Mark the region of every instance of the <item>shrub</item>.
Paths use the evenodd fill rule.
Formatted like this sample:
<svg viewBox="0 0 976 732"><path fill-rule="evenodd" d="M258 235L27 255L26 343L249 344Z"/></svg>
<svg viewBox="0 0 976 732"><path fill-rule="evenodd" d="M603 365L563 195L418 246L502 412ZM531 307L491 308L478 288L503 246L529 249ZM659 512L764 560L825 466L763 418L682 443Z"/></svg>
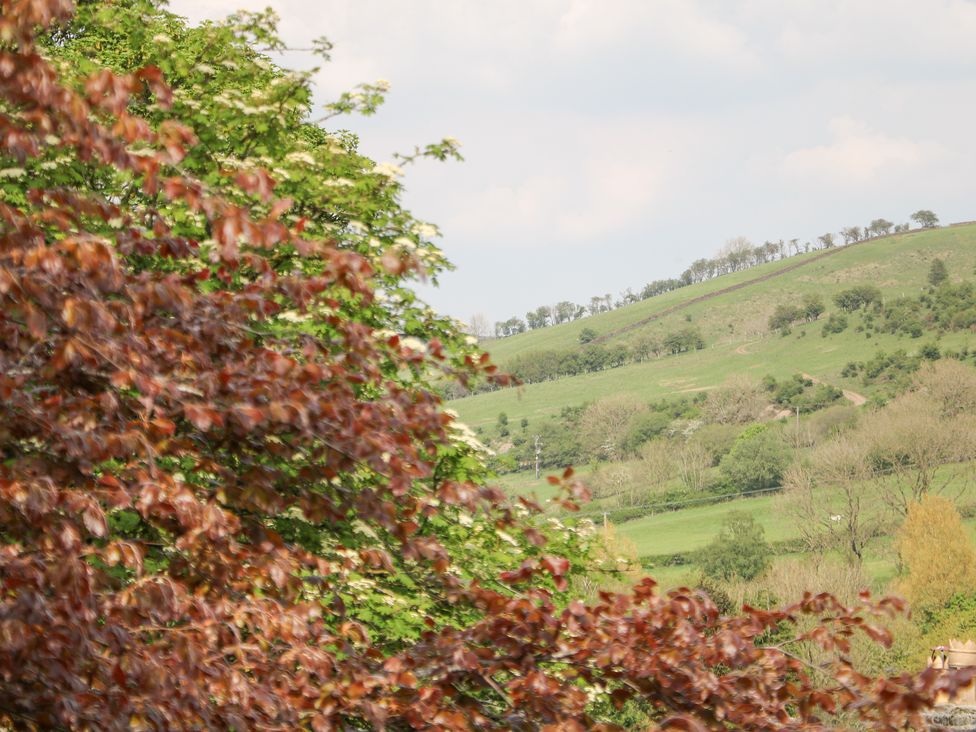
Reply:
<svg viewBox="0 0 976 732"><path fill-rule="evenodd" d="M579 343L584 344L589 343L598 337L596 331L589 327L584 327L580 332L578 338Z"/></svg>
<svg viewBox="0 0 976 732"><path fill-rule="evenodd" d="M869 285L860 285L838 292L833 298L836 305L845 311L852 312L875 303L880 303L882 298L881 292L877 287Z"/></svg>
<svg viewBox="0 0 976 732"><path fill-rule="evenodd" d="M662 344L665 350L673 354L694 350L699 350L704 348L704 340L700 331L697 327L686 328L667 334L663 340Z"/></svg>
<svg viewBox="0 0 976 732"><path fill-rule="evenodd" d="M701 445L709 456L709 465L718 466L721 460L732 448L738 436L742 431L741 426L730 424L707 424L698 429L689 441Z"/></svg>
<svg viewBox="0 0 976 732"><path fill-rule="evenodd" d="M927 495L909 507L907 515L897 534L896 545L907 575L899 582L899 588L914 605L922 610L942 606L957 593L971 591L976 584L976 548L954 504L942 496Z"/></svg>
<svg viewBox="0 0 976 732"><path fill-rule="evenodd" d="M843 332L848 326L848 320L846 316L842 314L836 314L832 313L822 327L821 332L824 337L830 334Z"/></svg>
<svg viewBox="0 0 976 732"><path fill-rule="evenodd" d="M709 422L721 424L738 424L751 422L757 420L768 403L767 398L761 386L745 377L734 377L718 388L708 392L701 410L703 418Z"/></svg>
<svg viewBox="0 0 976 732"><path fill-rule="evenodd" d="M749 513L734 511L729 513L723 521L721 533L707 546L701 550L697 558L703 573L708 578L728 581L734 579L750 580L764 573L770 565L770 548L765 539L764 530Z"/></svg>
<svg viewBox="0 0 976 732"><path fill-rule="evenodd" d="M663 433L671 423L671 417L667 414L655 411L643 411L634 415L629 424L622 445L623 451L630 454L636 453L645 443Z"/></svg>
<svg viewBox="0 0 976 732"><path fill-rule="evenodd" d="M799 320L803 317L803 312L799 307L789 304L779 304L775 309L768 322L770 330L779 330L783 331L788 330L793 323Z"/></svg>
<svg viewBox="0 0 976 732"><path fill-rule="evenodd" d="M774 434L767 425L755 425L746 429L738 438L730 451L720 462L720 471L728 484L742 491L760 489L778 486L784 472L790 461L790 452L778 435Z"/></svg>
<svg viewBox="0 0 976 732"><path fill-rule="evenodd" d="M928 273L928 282L934 287L939 286L948 279L948 271L946 265L942 259L937 258L933 260Z"/></svg>

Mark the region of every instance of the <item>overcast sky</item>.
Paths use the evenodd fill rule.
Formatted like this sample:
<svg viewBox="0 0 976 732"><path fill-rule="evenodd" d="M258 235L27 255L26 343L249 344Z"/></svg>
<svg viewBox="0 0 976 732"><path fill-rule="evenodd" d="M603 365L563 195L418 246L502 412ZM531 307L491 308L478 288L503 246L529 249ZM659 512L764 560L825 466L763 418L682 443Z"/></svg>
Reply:
<svg viewBox="0 0 976 732"><path fill-rule="evenodd" d="M335 43L333 59L318 76L317 91L322 104L360 82L389 79L393 89L377 117L343 119L343 125L361 134L363 151L381 163L397 152L450 135L461 140L465 163L421 164L408 170L406 203L414 213L441 226L443 248L458 268L424 296L438 309L465 320L477 312L497 320L566 298L580 302L679 273L692 259L713 254L729 237L807 239L881 216L900 224L917 208L933 208L945 223L976 218L976 2L961 0L754 0L742 1L644 0L171 0L170 9L195 21L241 9L276 8L288 44L300 46L323 34ZM295 67L314 66L314 58L290 53L283 63Z"/></svg>

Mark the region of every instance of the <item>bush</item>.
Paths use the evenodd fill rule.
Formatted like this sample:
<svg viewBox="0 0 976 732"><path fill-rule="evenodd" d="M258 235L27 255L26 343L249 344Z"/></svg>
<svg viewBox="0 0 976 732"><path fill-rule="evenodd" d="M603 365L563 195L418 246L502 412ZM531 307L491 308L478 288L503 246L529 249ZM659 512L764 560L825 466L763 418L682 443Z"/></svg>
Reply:
<svg viewBox="0 0 976 732"><path fill-rule="evenodd" d="M768 322L770 330L788 330L791 325L803 317L803 312L798 306L787 304L779 304L775 309Z"/></svg>
<svg viewBox="0 0 976 732"><path fill-rule="evenodd" d="M934 288L940 285L948 279L948 271L943 259L935 258L932 263L928 275L928 281Z"/></svg>
<svg viewBox="0 0 976 732"><path fill-rule="evenodd" d="M822 336L825 337L830 334L843 332L848 326L848 320L846 316L842 314L831 314L821 329Z"/></svg>
<svg viewBox="0 0 976 732"><path fill-rule="evenodd" d="M730 451L720 462L721 473L729 485L741 491L762 489L778 486L791 458L789 450L782 440L765 425L753 425L741 434Z"/></svg>
<svg viewBox="0 0 976 732"><path fill-rule="evenodd" d="M622 443L623 452L630 454L634 454L647 442L663 433L671 423L670 415L660 412L648 411L638 413L632 418L628 426L627 431Z"/></svg>
<svg viewBox="0 0 976 732"><path fill-rule="evenodd" d="M757 524L751 514L734 510L725 517L721 533L707 546L701 550L697 558L703 573L708 578L727 581L735 579L750 580L764 573L770 565L770 548L765 539L763 528Z"/></svg>
<svg viewBox="0 0 976 732"><path fill-rule="evenodd" d="M729 424L708 424L698 429L690 439L691 442L701 445L708 455L711 466L718 466L721 460L732 448L738 436L742 430L740 426Z"/></svg>
<svg viewBox="0 0 976 732"><path fill-rule="evenodd" d="M896 543L900 559L906 570L906 575L899 583L899 588L917 608L926 609L941 606L959 592L970 591L976 584L976 548L954 504L944 497L929 495L910 506L904 522L897 534Z"/></svg>
<svg viewBox="0 0 976 732"><path fill-rule="evenodd" d="M880 304L882 297L881 291L876 287L869 285L860 285L836 293L833 299L836 305L846 312L852 312L876 303Z"/></svg>
<svg viewBox="0 0 976 732"><path fill-rule="evenodd" d="M596 331L589 327L584 327L580 332L578 339L579 343L584 344L589 343L598 337Z"/></svg>
<svg viewBox="0 0 976 732"><path fill-rule="evenodd" d="M762 387L745 377L736 377L729 380L722 386L709 392L702 407L702 416L706 421L721 424L738 424L751 422L757 420L768 403L767 398Z"/></svg>
<svg viewBox="0 0 976 732"><path fill-rule="evenodd" d="M699 350L704 348L704 340L699 329L695 327L690 327L669 333L663 340L662 344L665 350L673 354L694 350Z"/></svg>

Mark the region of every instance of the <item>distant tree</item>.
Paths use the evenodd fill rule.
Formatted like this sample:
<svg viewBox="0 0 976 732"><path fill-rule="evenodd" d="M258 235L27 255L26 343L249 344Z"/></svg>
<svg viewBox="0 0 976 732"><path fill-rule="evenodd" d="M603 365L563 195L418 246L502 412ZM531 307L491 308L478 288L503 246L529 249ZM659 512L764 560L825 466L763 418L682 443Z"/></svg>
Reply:
<svg viewBox="0 0 976 732"><path fill-rule="evenodd" d="M729 270L734 272L744 268L749 261L752 254L753 248L751 242L743 236L739 236L728 240L719 253L719 257L724 259L727 263Z"/></svg>
<svg viewBox="0 0 976 732"><path fill-rule="evenodd" d="M590 303L587 309L591 315L599 314L604 311L604 307L603 300L601 296L594 296L590 298Z"/></svg>
<svg viewBox="0 0 976 732"><path fill-rule="evenodd" d="M613 460L623 456L623 443L632 420L637 414L648 411L647 406L636 402L631 398L620 395L594 402L587 407L580 418L578 428L578 438L587 457L594 459L606 459Z"/></svg>
<svg viewBox="0 0 976 732"><path fill-rule="evenodd" d="M490 337L492 333L492 329L487 316L481 313L477 313L471 316L465 332L479 339Z"/></svg>
<svg viewBox="0 0 976 732"><path fill-rule="evenodd" d="M823 248L827 249L831 248L835 246L834 235L828 232L818 237L818 241L823 245Z"/></svg>
<svg viewBox="0 0 976 732"><path fill-rule="evenodd" d="M704 340L699 329L694 327L690 327L669 333L663 340L663 346L666 351L675 354L691 350L698 350L704 348Z"/></svg>
<svg viewBox="0 0 976 732"><path fill-rule="evenodd" d="M526 319L530 329L536 329L543 328L549 325L552 314L551 308L547 306L539 306L536 310L526 313Z"/></svg>
<svg viewBox="0 0 976 732"><path fill-rule="evenodd" d="M862 239L862 231L860 227L856 226L841 228L841 236L844 238L845 244L850 244L858 241Z"/></svg>
<svg viewBox="0 0 976 732"><path fill-rule="evenodd" d="M643 411L635 415L628 426L622 444L623 451L630 454L636 453L645 443L658 436L671 424L671 415L656 411Z"/></svg>
<svg viewBox="0 0 976 732"><path fill-rule="evenodd" d="M879 512L871 509L876 504L876 496L868 481L870 474L869 448L864 440L850 439L843 435L838 435L815 448L808 460L794 464L785 472L783 481L784 489L782 504L784 512L793 518L796 527L808 550L818 555L835 550L843 552L852 564L861 564L867 546L880 532L881 519Z"/></svg>
<svg viewBox="0 0 976 732"><path fill-rule="evenodd" d="M672 457L674 466L681 484L689 491L702 491L709 485L709 469L711 465L711 456L705 446L697 441L689 440L672 451Z"/></svg>
<svg viewBox="0 0 976 732"><path fill-rule="evenodd" d="M939 220L936 214L932 211L923 209L917 211L910 216L911 220L917 223L922 228L936 228L939 224Z"/></svg>
<svg viewBox="0 0 976 732"><path fill-rule="evenodd" d="M878 288L871 285L858 285L835 294L833 299L836 305L847 312L853 312L876 302L880 302L882 298L882 293Z"/></svg>
<svg viewBox="0 0 976 732"><path fill-rule="evenodd" d="M767 425L758 424L746 429L737 439L731 450L720 462L720 470L729 485L742 491L769 488L779 485L781 478L790 461L790 454L786 445Z"/></svg>
<svg viewBox="0 0 976 732"><path fill-rule="evenodd" d="M928 277L929 283L933 286L937 286L948 280L948 271L944 261L940 257L933 260L929 270Z"/></svg>
<svg viewBox="0 0 976 732"><path fill-rule="evenodd" d="M732 511L724 519L721 532L710 544L700 551L698 558L702 571L708 578L724 580L740 579L748 581L764 573L770 566L771 549L766 541L763 527L756 522L752 515L742 511Z"/></svg>
<svg viewBox="0 0 976 732"><path fill-rule="evenodd" d="M651 355L656 355L660 353L661 348L660 344L649 335L641 335L633 342L631 351L635 361L643 362L649 359Z"/></svg>
<svg viewBox="0 0 976 732"><path fill-rule="evenodd" d="M884 236L889 234L894 224L891 222L883 218L879 218L872 221L867 228L868 236Z"/></svg>
<svg viewBox="0 0 976 732"><path fill-rule="evenodd" d="M801 246L799 239L794 238L789 240L789 246L792 251L794 255L799 254Z"/></svg>
<svg viewBox="0 0 976 732"><path fill-rule="evenodd" d="M710 391L701 408L702 416L708 423L723 424L743 424L757 420L768 403L768 399L756 382L744 376L733 377L717 388Z"/></svg>
<svg viewBox="0 0 976 732"><path fill-rule="evenodd" d="M823 299L819 294L814 293L810 293L803 296L800 307L804 318L811 322L817 320L821 314L825 311L825 305Z"/></svg>
<svg viewBox="0 0 976 732"><path fill-rule="evenodd" d="M848 326L848 322L847 317L841 314L831 313L821 331L823 338L830 334L843 332Z"/></svg>
<svg viewBox="0 0 976 732"><path fill-rule="evenodd" d="M901 562L907 571L899 587L916 609L930 609L943 605L954 595L961 592L971 592L976 583L976 548L953 502L943 497L928 495L909 507L906 517L896 536L896 544Z"/></svg>
<svg viewBox="0 0 976 732"><path fill-rule="evenodd" d="M770 330L788 330L792 324L803 317L803 311L796 305L782 303L777 305L769 319L768 323Z"/></svg>
<svg viewBox="0 0 976 732"><path fill-rule="evenodd" d="M576 310L576 305L569 301L561 301L554 306L551 310L554 324L571 321Z"/></svg>
<svg viewBox="0 0 976 732"><path fill-rule="evenodd" d="M588 343L594 340L598 335L596 331L589 327L584 327L580 332L578 338L579 343L584 344Z"/></svg>
<svg viewBox="0 0 976 732"><path fill-rule="evenodd" d="M517 317L513 317L508 320L499 322L495 324L495 330L496 336L505 337L525 332L527 327L525 321Z"/></svg>

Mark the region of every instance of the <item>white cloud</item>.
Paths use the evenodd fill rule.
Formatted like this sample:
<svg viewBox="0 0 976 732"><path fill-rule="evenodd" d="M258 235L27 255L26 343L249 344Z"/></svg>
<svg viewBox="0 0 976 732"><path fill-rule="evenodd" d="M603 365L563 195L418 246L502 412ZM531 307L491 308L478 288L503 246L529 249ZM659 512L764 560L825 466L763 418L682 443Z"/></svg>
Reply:
<svg viewBox="0 0 976 732"><path fill-rule="evenodd" d="M662 47L667 51L694 58L750 69L758 67L760 58L741 30L707 12L694 0L658 0L651 2L640 0L608 3L600 0L574 0L559 19L556 42L564 47L589 49L595 47L616 45L622 42L635 40L652 47Z"/></svg>
<svg viewBox="0 0 976 732"><path fill-rule="evenodd" d="M787 154L783 162L785 171L789 174L801 177L814 177L838 184L861 183L877 178L882 171L892 167L915 167L930 162L941 154L943 146L931 141L917 141L902 137L894 137L872 129L864 122L845 117L836 117L830 121L828 126L833 140L828 144L797 149Z"/></svg>
<svg viewBox="0 0 976 732"><path fill-rule="evenodd" d="M824 62L839 61L849 63L855 59L872 63L893 58L898 60L976 62L976 4L969 0L865 0L854 2L843 0L818 0L811 2L785 4L776 0L765 8L780 19L779 44L788 57Z"/></svg>

